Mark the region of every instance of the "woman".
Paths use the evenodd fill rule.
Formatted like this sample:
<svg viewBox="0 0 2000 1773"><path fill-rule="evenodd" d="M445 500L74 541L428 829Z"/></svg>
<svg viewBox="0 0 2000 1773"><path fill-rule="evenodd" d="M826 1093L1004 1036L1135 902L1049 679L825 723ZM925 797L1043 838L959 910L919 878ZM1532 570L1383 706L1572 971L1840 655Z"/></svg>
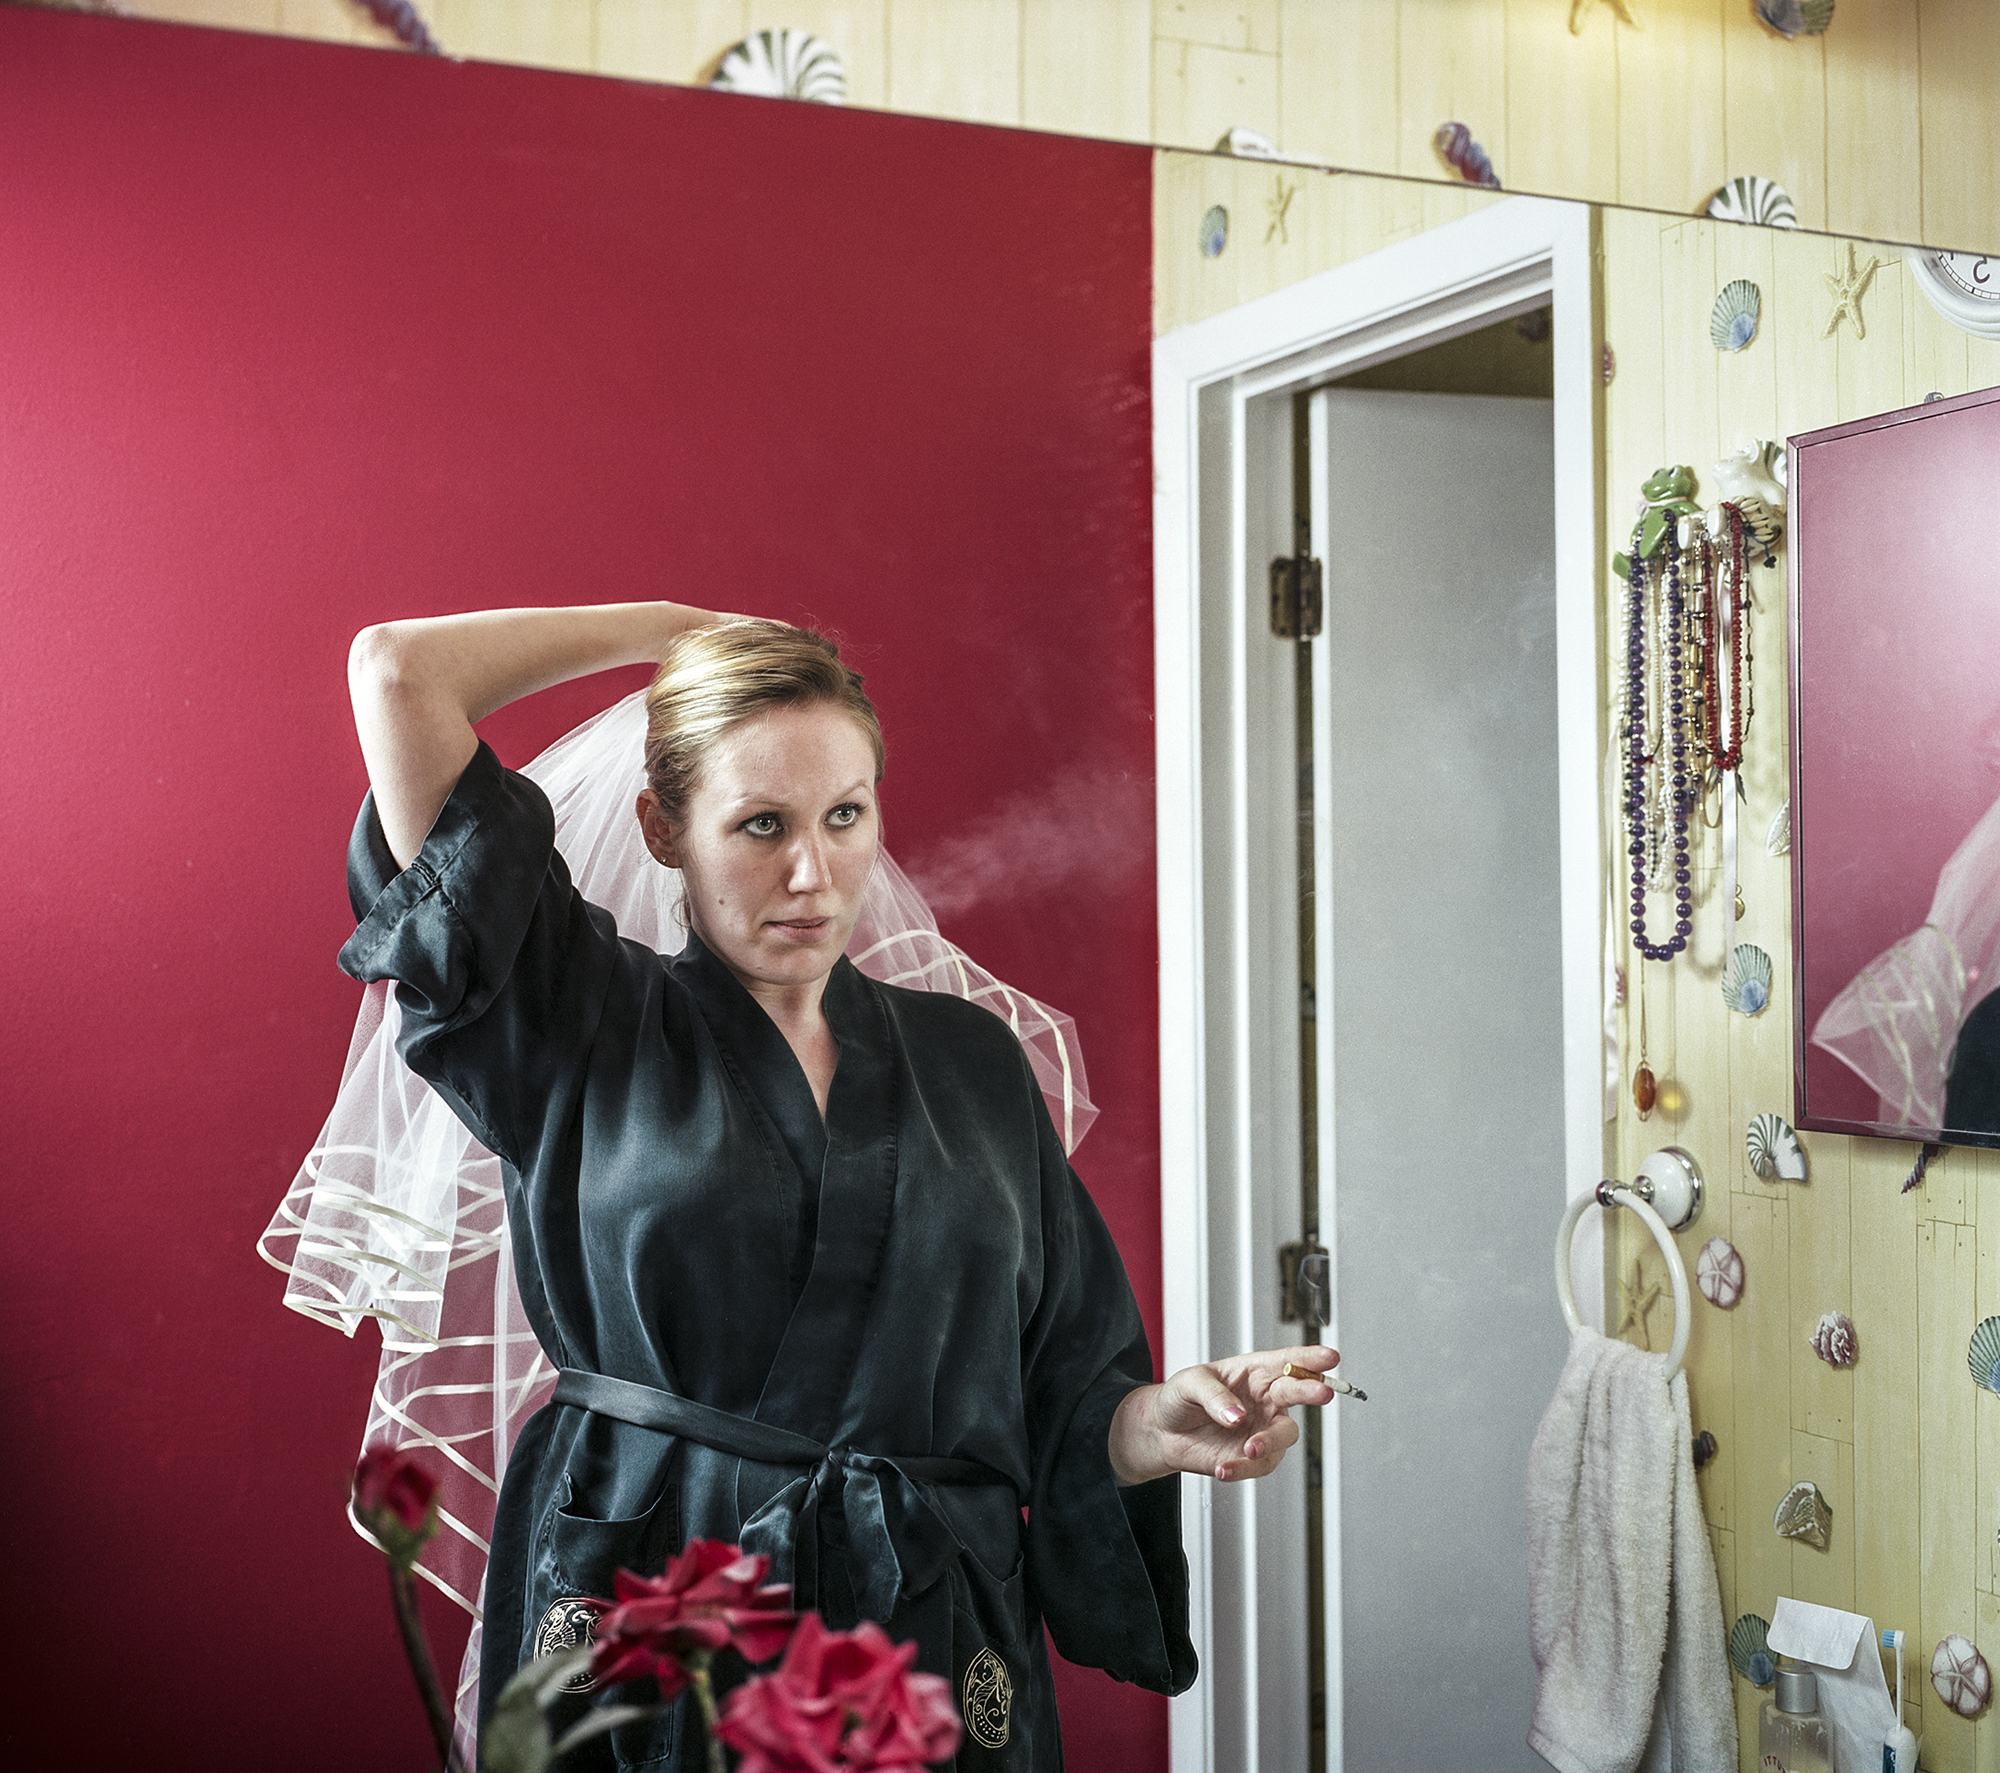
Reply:
<svg viewBox="0 0 2000 1773"><path fill-rule="evenodd" d="M960 1768L1061 1765L1041 1617L1066 1655L1164 1692L1191 1681L1176 1472L1236 1480L1271 1470L1297 1434L1286 1407L1332 1397L1317 1378L1338 1356L1315 1347L1192 1367L1159 1386L1117 1251L1066 1161L1019 1047L997 1018L955 999L865 980L842 956L879 843L880 730L859 681L815 635L668 604L481 613L367 629L354 644L349 683L372 787L349 856L358 927L341 960L357 978L398 980L402 1053L505 1164L518 1282L535 1333L563 1377L509 1460L487 1578L483 1680L488 1702L519 1663L574 1631L574 1597L607 1594L616 1567L653 1570L689 1536L741 1540L837 1627L873 1617L960 1693L968 1728ZM540 790L501 769L472 724L522 694L590 672L643 661L662 664L649 699L648 785L636 810L652 855L683 873L690 941L672 962L629 942L571 886ZM622 1764L695 1765L674 1713L617 1743Z"/></svg>

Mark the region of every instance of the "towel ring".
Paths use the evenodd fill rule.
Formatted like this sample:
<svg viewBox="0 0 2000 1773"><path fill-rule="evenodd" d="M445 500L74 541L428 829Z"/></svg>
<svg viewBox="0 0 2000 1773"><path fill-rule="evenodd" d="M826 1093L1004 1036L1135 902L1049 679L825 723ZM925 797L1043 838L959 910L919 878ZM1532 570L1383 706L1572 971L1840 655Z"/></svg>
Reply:
<svg viewBox="0 0 2000 1773"><path fill-rule="evenodd" d="M1692 1157L1678 1147L1665 1147L1645 1160L1635 1183L1628 1186L1604 1180L1593 1191L1572 1200L1561 1221L1555 1247L1556 1291L1571 1334L1583 1326L1576 1307L1570 1267L1570 1249L1576 1227L1588 1206L1627 1207L1636 1212L1647 1225L1665 1257L1674 1300L1674 1335L1668 1357L1667 1380L1680 1371L1689 1341L1692 1314L1686 1271L1671 1233L1688 1228L1699 1215L1703 1193L1700 1175ZM1656 1208L1655 1203L1675 1215L1671 1224Z"/></svg>

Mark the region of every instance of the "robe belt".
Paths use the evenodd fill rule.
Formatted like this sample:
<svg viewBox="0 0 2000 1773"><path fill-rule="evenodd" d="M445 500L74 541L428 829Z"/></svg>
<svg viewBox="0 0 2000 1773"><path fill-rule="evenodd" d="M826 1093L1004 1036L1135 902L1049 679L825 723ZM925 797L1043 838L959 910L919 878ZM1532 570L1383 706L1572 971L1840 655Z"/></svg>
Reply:
<svg viewBox="0 0 2000 1773"><path fill-rule="evenodd" d="M770 1500L741 1528L740 1543L746 1551L768 1555L771 1580L793 1584L808 1601L818 1599L822 1509L829 1497L837 1500L846 1522L851 1586L864 1617L886 1623L899 1600L912 1599L934 1586L963 1550L957 1535L918 1486L928 1484L1015 1487L1006 1475L975 1461L926 1455L885 1457L829 1445L802 1434L718 1409L658 1388L578 1369L561 1369L552 1400L701 1444L719 1452L766 1465L808 1468Z"/></svg>

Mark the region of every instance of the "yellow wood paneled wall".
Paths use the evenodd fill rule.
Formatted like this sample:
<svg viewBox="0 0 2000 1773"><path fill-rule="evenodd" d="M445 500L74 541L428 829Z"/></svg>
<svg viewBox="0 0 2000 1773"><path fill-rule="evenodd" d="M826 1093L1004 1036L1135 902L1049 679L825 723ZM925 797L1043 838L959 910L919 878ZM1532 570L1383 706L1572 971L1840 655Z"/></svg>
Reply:
<svg viewBox="0 0 2000 1773"><path fill-rule="evenodd" d="M1358 170L1434 176L1441 172L1431 134L1447 118L1466 121L1510 189L1693 213L1726 177L1760 172L1788 188L1807 227L1983 250L2000 242L2000 7L1991 0L1844 0L1824 37L1784 40L1756 20L1749 0L1630 0L1641 28L1622 23L1608 0L1584 0L1573 33L1569 0L711 0L416 0L438 40L454 55L681 83L698 81L748 29L790 25L822 35L845 59L853 104L1202 149L1239 124L1270 136L1288 155ZM132 14L348 41L393 43L348 0L113 0Z"/></svg>
<svg viewBox="0 0 2000 1773"><path fill-rule="evenodd" d="M1759 573L1753 629L1757 710L1747 749L1739 938L1763 946L1777 963L1772 1005L1754 1020L1729 1012L1720 996L1719 838L1703 836L1692 949L1671 963L1643 963L1649 1063L1662 1081L1662 1103L1643 1124L1625 1099L1615 1133L1620 1175L1662 1144L1684 1145L1700 1162L1709 1188L1701 1220L1678 1240L1691 1276L1700 1244L1717 1233L1736 1244L1747 1274L1742 1301L1726 1314L1696 1297L1688 1367L1696 1425L1713 1431L1721 1451L1700 1480L1728 1619L1750 1611L1768 1619L1780 1593L1860 1612L1908 1631L1931 1773L2000 1768L2000 1716L1961 1721L1931 1694L1924 1672L1937 1639L1961 1631L2000 1660L2000 1573L1996 1573L1996 1492L2000 1492L2000 1401L1974 1390L1964 1359L1973 1324L2000 1309L2000 1154L1949 1150L1916 1192L1898 1193L1917 1153L1910 1144L1807 1134L1808 1183L1763 1182L1748 1167L1744 1129L1758 1111L1792 1114L1789 859L1766 854L1765 829L1788 795L1786 602L1782 566ZM1864 298L1865 339L1844 324L1825 337L1831 303L1823 278L1846 253L1835 241L1755 228L1609 211L1603 219L1604 326L1617 366L1606 396L1607 534L1628 536L1640 482L1666 462L1692 464L1711 498L1712 465L1740 435L1771 439L2000 382L2000 344L1971 340L1932 311L1893 254ZM1775 1536L1771 1515L1791 1484L1810 1478L1833 1506L1833 1541L1825 1553ZM1706 331L1715 292L1739 276L1763 291L1760 331L1741 354L1717 352ZM1861 1358L1847 1371L1819 1362L1807 1340L1821 1313L1839 1309L1855 1321ZM1642 1285L1659 1278L1659 1256L1641 1227L1623 1223L1618 1244L1623 1307L1636 1260ZM1737 1680L1744 1769L1752 1768L1758 1693ZM1625 1076L1636 1063L1640 988L1634 963L1624 1016ZM1651 1315L1652 1346L1671 1335L1670 1305ZM1615 615L1606 677L1623 662Z"/></svg>

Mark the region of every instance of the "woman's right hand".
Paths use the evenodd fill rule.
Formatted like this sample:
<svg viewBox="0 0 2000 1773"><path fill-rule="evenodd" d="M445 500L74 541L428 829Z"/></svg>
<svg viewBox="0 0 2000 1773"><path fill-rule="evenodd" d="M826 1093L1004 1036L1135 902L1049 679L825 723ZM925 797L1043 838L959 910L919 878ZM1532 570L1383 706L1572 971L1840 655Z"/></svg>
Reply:
<svg viewBox="0 0 2000 1773"><path fill-rule="evenodd" d="M658 662L674 637L687 629L724 619L714 612L663 602L481 611L373 625L354 637L347 675L354 715L384 837L400 866L409 866L478 745L474 722L531 692L615 666Z"/></svg>

